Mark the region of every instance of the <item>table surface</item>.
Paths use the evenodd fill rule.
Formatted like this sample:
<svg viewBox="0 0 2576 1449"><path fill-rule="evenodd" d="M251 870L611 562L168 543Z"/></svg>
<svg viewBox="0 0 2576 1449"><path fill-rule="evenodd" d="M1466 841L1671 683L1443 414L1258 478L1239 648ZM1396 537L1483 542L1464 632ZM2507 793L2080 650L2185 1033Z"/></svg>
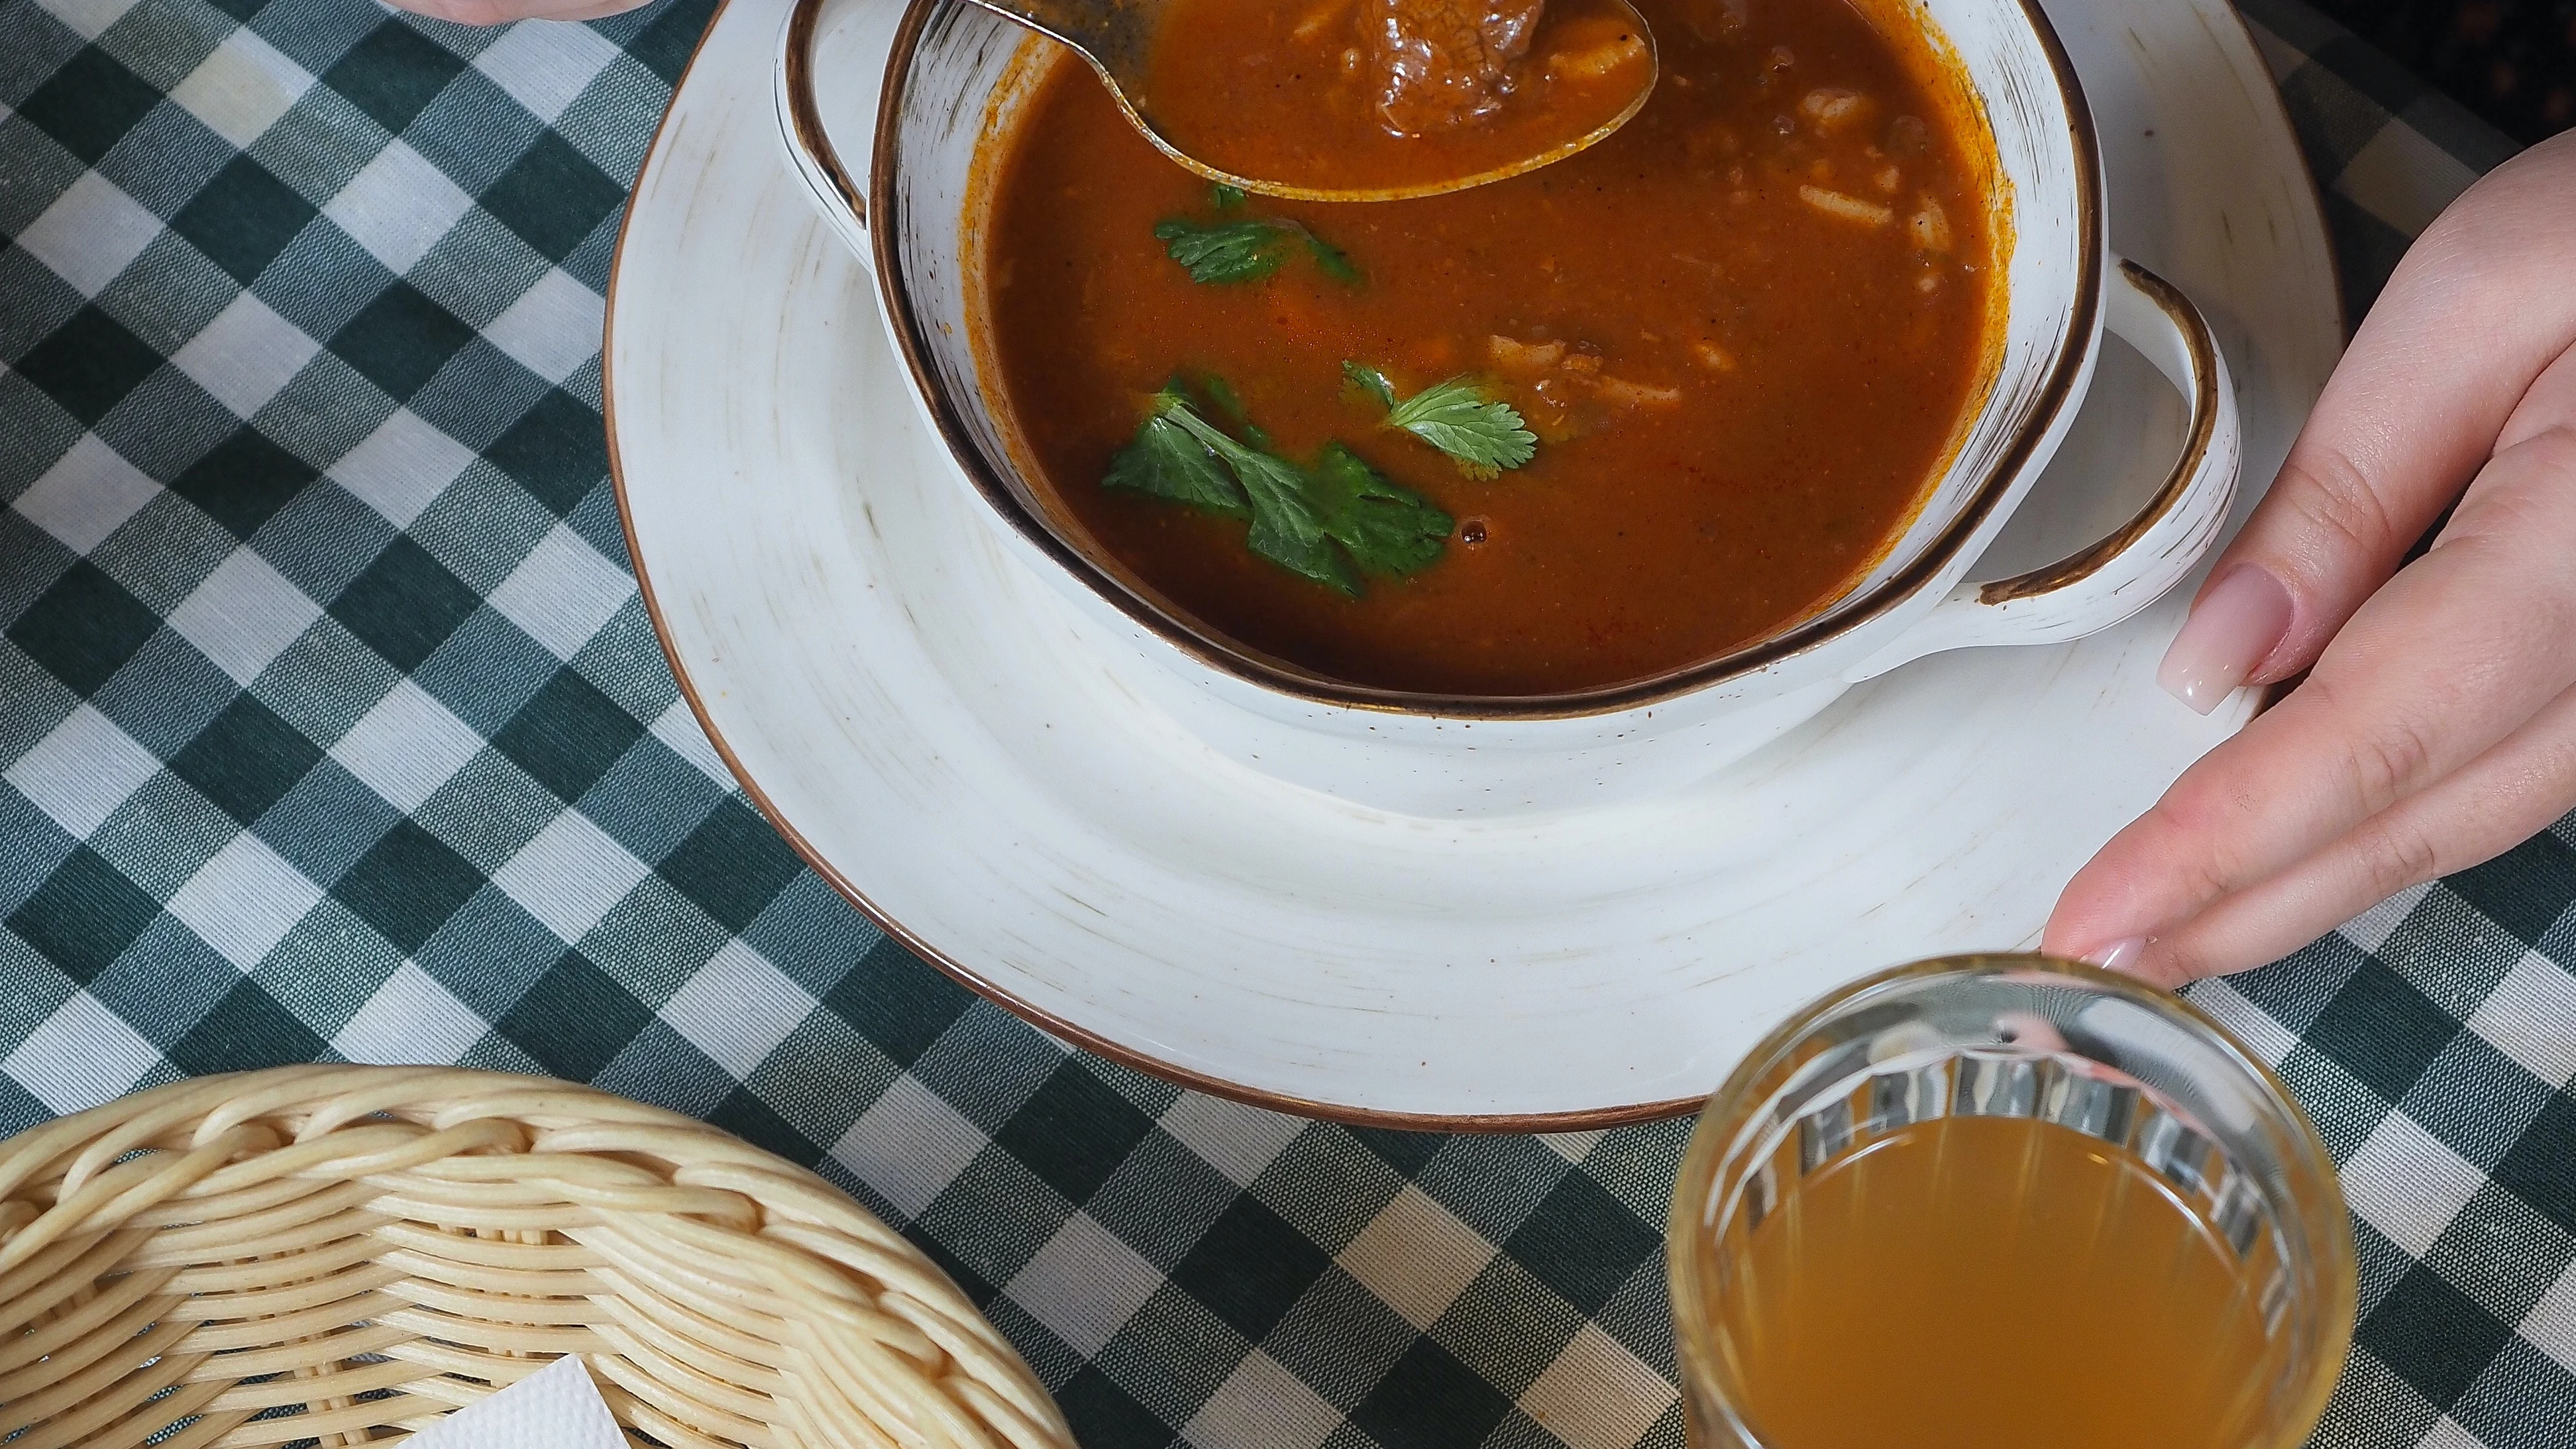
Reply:
<svg viewBox="0 0 2576 1449"><path fill-rule="evenodd" d="M622 200L711 0L672 0L602 23L466 30L347 0L0 0L0 599L0 1130L175 1076L300 1060L457 1061L584 1080L705 1117L825 1174L924 1245L1024 1351L1091 1449L1190 1443L1209 1449L1608 1449L1680 1443L1658 1226L1687 1123L1548 1137L1439 1137L1313 1124L1186 1092L1059 1045L906 955L806 872L736 790L679 699L627 569L598 417L601 302ZM2576 1445L2576 827L2564 822L2493 864L2401 897L2274 967L2193 993L2280 1067L2343 1163L2363 1271L2358 1343L2320 1444ZM2416 228L2511 146L2295 0L2246 0L2322 190L2357 317Z"/></svg>

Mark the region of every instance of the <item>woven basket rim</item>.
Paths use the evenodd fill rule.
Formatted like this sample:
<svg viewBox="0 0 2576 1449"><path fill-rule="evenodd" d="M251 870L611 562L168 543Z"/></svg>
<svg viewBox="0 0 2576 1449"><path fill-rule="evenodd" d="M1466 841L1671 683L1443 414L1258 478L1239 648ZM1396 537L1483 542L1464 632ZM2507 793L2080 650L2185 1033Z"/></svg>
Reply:
<svg viewBox="0 0 2576 1449"><path fill-rule="evenodd" d="M416 1430L565 1354L580 1354L627 1432L679 1449L1072 1449L1070 1431L1025 1362L929 1258L822 1176L697 1118L577 1083L465 1067L308 1064L174 1081L0 1139L0 1432L18 1449L156 1442L177 1449L250 1449L318 1436L324 1444L375 1443Z"/></svg>

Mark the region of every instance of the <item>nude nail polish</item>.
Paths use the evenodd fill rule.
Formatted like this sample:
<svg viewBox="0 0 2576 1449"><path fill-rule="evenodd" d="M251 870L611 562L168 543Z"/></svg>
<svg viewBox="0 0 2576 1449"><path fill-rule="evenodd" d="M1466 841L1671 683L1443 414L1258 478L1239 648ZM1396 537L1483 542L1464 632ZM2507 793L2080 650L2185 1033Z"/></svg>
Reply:
<svg viewBox="0 0 2576 1449"><path fill-rule="evenodd" d="M2205 715L2244 681L2279 646L2291 623L2295 606L2285 585L2268 570L2254 563L2239 563L2200 600L2165 655L2158 672L2159 685L2194 711Z"/></svg>
<svg viewBox="0 0 2576 1449"><path fill-rule="evenodd" d="M2145 937L2130 937L2113 942L2085 955L2082 959L2084 963L2112 971L2125 971L2135 964L2142 954L2146 943Z"/></svg>

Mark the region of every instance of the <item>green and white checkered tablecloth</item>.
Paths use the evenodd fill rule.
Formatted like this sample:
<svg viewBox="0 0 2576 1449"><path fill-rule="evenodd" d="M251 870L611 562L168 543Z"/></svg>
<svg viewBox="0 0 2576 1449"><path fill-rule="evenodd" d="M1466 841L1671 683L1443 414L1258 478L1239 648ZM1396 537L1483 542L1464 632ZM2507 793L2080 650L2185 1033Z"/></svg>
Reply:
<svg viewBox="0 0 2576 1449"><path fill-rule="evenodd" d="M706 1117L827 1174L926 1247L1028 1355L1091 1449L1547 1449L1679 1444L1658 1228L1685 1123L1558 1137L1444 1138L1311 1124L1192 1094L1064 1048L908 957L806 873L734 788L678 698L629 575L606 474L598 396L601 302L621 201L710 1L678 0L597 24L476 31L390 14L366 0L0 0L0 782L0 1128L13 1129L173 1075L320 1058L466 1062L577 1078ZM2576 831L2564 824L2494 864L2394 902L2277 967L2197 994L2280 1064L2344 1161L2365 1267L2359 1347L2320 1442L2368 1446L2576 1444ZM2325 190L2356 315L2412 232L2508 147L2293 0L2247 0Z"/></svg>

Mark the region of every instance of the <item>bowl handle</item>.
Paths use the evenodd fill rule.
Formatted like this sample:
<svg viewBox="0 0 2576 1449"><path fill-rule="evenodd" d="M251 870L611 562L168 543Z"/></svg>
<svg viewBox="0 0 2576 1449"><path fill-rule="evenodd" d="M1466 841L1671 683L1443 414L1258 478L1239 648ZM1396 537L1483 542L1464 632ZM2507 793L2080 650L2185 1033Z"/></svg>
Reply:
<svg viewBox="0 0 2576 1449"><path fill-rule="evenodd" d="M2010 578L1958 586L1913 628L1844 675L1856 683L1934 652L1964 647L2065 642L2099 631L2135 615L2186 577L2222 530L2232 501L2241 455L2240 421L2226 363L2202 314L2178 288L2139 265L2120 258L2106 308L2106 327L2138 349L2183 395L2189 408L2181 457L2146 506L2111 534L2057 562Z"/></svg>
<svg viewBox="0 0 2576 1449"><path fill-rule="evenodd" d="M845 164L824 121L824 109L816 87L818 44L828 37L835 41L832 72L836 113L864 117L872 134L894 40L906 7L901 0L796 0L781 28L774 74L774 103L782 147L794 173L804 182L814 207L865 268L873 269L873 253L867 230L863 154L858 171ZM850 11L859 12L845 37L840 29Z"/></svg>

